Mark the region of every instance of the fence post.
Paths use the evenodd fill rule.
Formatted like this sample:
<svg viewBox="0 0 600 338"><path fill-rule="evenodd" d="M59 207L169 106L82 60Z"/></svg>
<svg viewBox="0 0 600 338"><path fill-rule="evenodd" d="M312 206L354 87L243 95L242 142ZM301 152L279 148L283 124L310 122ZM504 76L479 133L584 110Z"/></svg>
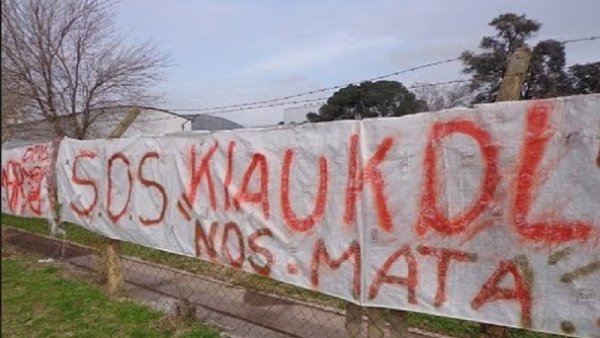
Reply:
<svg viewBox="0 0 600 338"><path fill-rule="evenodd" d="M7 244L6 235L5 227L3 226L1 226L1 244L0 244L2 249L6 248L6 242Z"/></svg>
<svg viewBox="0 0 600 338"><path fill-rule="evenodd" d="M123 281L122 264L120 257L121 253L120 244L118 240L108 238L104 238L103 253L104 258L106 287L110 296L115 296L119 293Z"/></svg>
<svg viewBox="0 0 600 338"><path fill-rule="evenodd" d="M346 336L350 338L358 337L362 337L362 320L364 309L359 305L350 302L346 302L345 321Z"/></svg>
<svg viewBox="0 0 600 338"><path fill-rule="evenodd" d="M104 271L107 290L110 295L113 296L117 295L121 289L123 278L123 272L121 258L121 249L119 240L109 238L105 238L103 245L102 252L104 267ZM111 132L108 138L120 138L140 114L142 112L137 108L131 108L127 114Z"/></svg>
<svg viewBox="0 0 600 338"><path fill-rule="evenodd" d="M12 125L8 124L6 124L3 122L2 130L1 134L0 145L2 145L12 137Z"/></svg>
<svg viewBox="0 0 600 338"><path fill-rule="evenodd" d="M514 53L510 57L508 65L500 86L499 91L496 98L496 102L515 100L513 101L520 100L521 90L528 69L531 56L531 51L525 47L521 47L516 49ZM480 338L505 338L509 336L508 328L491 324L482 324L480 326Z"/></svg>
<svg viewBox="0 0 600 338"><path fill-rule="evenodd" d="M505 338L509 337L509 335L508 328L501 326L490 324L481 324L481 327L480 338Z"/></svg>
<svg viewBox="0 0 600 338"><path fill-rule="evenodd" d="M519 100L521 92L522 85L526 76L531 56L531 51L525 47L521 47L516 49L514 53L510 56L508 65L500 86L496 99L496 102L515 100Z"/></svg>
<svg viewBox="0 0 600 338"><path fill-rule="evenodd" d="M128 113L111 132L109 135L109 138L120 138L141 113L141 110L138 108L133 108L128 111Z"/></svg>

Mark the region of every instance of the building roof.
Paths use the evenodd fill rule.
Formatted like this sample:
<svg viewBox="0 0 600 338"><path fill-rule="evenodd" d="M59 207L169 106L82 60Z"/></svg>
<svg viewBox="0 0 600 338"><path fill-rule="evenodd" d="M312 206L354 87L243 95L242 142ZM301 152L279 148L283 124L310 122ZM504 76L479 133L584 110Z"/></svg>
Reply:
<svg viewBox="0 0 600 338"><path fill-rule="evenodd" d="M141 114L128 129L123 136L126 137L143 134L158 135L190 129L188 120L182 117L151 110L142 110ZM19 147L39 143L49 142L53 140L56 134L48 121L44 120L29 121L12 125L10 127L12 135L1 147L8 148ZM124 108L122 109L112 109L100 115L88 130L87 139L107 138L110 133L127 114L128 109ZM63 129L67 137L75 137L71 124L74 116L70 116L62 116L59 121L63 126Z"/></svg>
<svg viewBox="0 0 600 338"><path fill-rule="evenodd" d="M212 115L199 114L195 115L191 118L192 130L205 130L209 131L222 130L227 130L244 128L243 126L237 123L227 119L220 117Z"/></svg>
<svg viewBox="0 0 600 338"><path fill-rule="evenodd" d="M186 116L176 115L150 109L142 109L141 113L122 137L129 137L139 135L161 135L178 133L193 130L203 130L208 131L238 129L244 126L227 119L215 116L199 114ZM38 120L14 124L10 126L12 136L1 146L5 148L11 148L52 141L56 134L47 120ZM116 125L126 116L128 108L112 108L99 116L88 131L87 139L107 138ZM63 129L68 137L75 137L72 126L73 115L60 117L60 122L64 127Z"/></svg>

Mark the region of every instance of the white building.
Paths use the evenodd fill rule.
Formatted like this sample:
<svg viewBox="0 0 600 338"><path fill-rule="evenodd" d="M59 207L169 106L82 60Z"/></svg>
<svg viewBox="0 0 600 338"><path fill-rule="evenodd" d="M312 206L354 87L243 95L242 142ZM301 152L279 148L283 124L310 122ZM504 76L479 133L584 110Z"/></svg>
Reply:
<svg viewBox="0 0 600 338"><path fill-rule="evenodd" d="M137 118L122 137L126 137L144 134L155 134L157 135L191 130L191 125L188 118L151 110L143 110ZM11 136L2 146L2 148L11 148L52 141L55 137L55 133L50 123L46 119L19 123L8 126L2 126L10 128ZM107 138L116 125L127 115L128 109L124 108L121 109L111 109L111 111L100 114L88 129L86 139ZM60 123L65 126L63 129L68 136L74 137L73 130L70 124L72 121L73 117L69 116L60 117Z"/></svg>
<svg viewBox="0 0 600 338"><path fill-rule="evenodd" d="M283 110L284 122L286 124L297 124L306 122L309 120L305 117L309 112L318 113L319 109L323 104L313 104L311 105L306 105L297 107L287 108Z"/></svg>
<svg viewBox="0 0 600 338"><path fill-rule="evenodd" d="M180 115L147 109L142 109L141 113L126 131L123 137L129 137L139 135L156 135L177 134L194 130L205 130L210 131L243 128L243 126L229 120L220 117L207 115ZM11 136L2 146L2 148L11 148L52 141L56 135L48 120L38 120L13 124L9 126L2 126L10 128ZM127 114L128 108L121 108L110 110L99 115L87 131L86 139L107 138L110 133ZM71 124L72 116L63 116L60 121L67 136L74 137Z"/></svg>

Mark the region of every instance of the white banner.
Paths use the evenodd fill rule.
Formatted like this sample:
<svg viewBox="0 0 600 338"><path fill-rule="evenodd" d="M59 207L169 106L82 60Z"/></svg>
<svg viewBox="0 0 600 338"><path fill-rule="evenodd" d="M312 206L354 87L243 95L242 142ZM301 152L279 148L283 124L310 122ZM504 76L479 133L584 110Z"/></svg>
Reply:
<svg viewBox="0 0 600 338"><path fill-rule="evenodd" d="M52 143L44 143L25 147L6 149L2 149L1 170L1 186L2 212L9 214L20 216L51 219L52 215L48 192L49 182L49 178L52 178L51 169Z"/></svg>
<svg viewBox="0 0 600 338"><path fill-rule="evenodd" d="M189 137L150 137L88 141L64 140L60 149L57 174L63 218L110 237L168 251L209 260L366 305L421 312L578 336L599 336L600 321L600 94L549 100L501 103L404 117L327 123L193 135Z"/></svg>

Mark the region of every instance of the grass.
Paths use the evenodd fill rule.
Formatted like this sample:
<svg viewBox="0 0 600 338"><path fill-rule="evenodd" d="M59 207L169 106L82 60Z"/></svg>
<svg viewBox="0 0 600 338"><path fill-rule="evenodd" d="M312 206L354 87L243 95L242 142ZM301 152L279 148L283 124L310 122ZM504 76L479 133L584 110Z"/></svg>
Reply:
<svg viewBox="0 0 600 338"><path fill-rule="evenodd" d="M170 253L122 241L121 248L123 255L137 257L147 261L168 265L182 270L207 276L254 290L282 295L305 301L317 302L321 304L338 308L343 308L345 303L341 300L309 290L293 286L271 279L233 269L229 267L200 260L194 258ZM103 243L103 237L80 226L66 223L64 227L67 240L101 250ZM18 217L2 213L1 218L2 223L32 232L46 235L50 235L49 229L45 220Z"/></svg>
<svg viewBox="0 0 600 338"><path fill-rule="evenodd" d="M239 271L228 267L188 257L165 252L130 243L123 242L121 248L123 254L136 257L153 262L172 266L179 269L208 276L250 289L277 294L341 309L345 308L345 302L340 299L283 283L256 275ZM479 323L456 319L411 312L407 317L408 324L412 327L416 327L462 338L479 337ZM93 247L100 248L102 244L102 237L80 226L72 224L66 224L65 228L67 235L67 240ZM23 218L2 214L1 223L33 232L48 235L49 230L45 220ZM517 329L510 329L511 337L542 338L559 338L564 336L552 335Z"/></svg>
<svg viewBox="0 0 600 338"><path fill-rule="evenodd" d="M233 269L229 267L200 260L194 258L170 253L123 241L121 245L122 254L140 258L147 261L168 265L186 271L199 274L228 282L248 289L288 296L299 300L315 302L342 309L345 303L341 300L309 290L293 286L257 275ZM102 249L103 237L80 226L67 223L64 227L67 240L98 249ZM50 235L49 227L44 219L25 218L2 214L1 219L2 223L35 233L46 235Z"/></svg>
<svg viewBox="0 0 600 338"><path fill-rule="evenodd" d="M3 247L2 268L2 337L149 337L212 338L219 337L219 333L211 328L198 326L191 323L178 323L169 319L160 313L145 306L128 301L118 301L109 299L100 288L82 280L66 279L60 266L37 263L33 257L22 254L6 256Z"/></svg>

